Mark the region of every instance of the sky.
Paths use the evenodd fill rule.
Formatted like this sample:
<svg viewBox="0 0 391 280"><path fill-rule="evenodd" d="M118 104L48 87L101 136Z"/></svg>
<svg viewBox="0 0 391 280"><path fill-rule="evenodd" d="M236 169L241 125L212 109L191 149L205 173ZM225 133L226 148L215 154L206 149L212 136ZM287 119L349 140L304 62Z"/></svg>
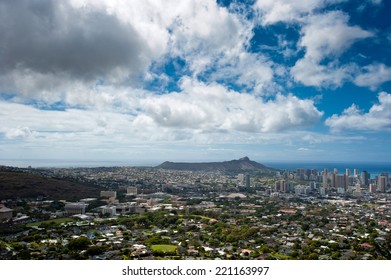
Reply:
<svg viewBox="0 0 391 280"><path fill-rule="evenodd" d="M161 1L143 0L124 1L118 0L24 0L6 1L0 0L0 165L13 160L32 163L42 160L74 162L90 161L107 162L127 162L131 164L157 164L166 160L195 162L229 160L247 156L258 161L391 162L391 0L256 0L252 1L172 0Z"/></svg>

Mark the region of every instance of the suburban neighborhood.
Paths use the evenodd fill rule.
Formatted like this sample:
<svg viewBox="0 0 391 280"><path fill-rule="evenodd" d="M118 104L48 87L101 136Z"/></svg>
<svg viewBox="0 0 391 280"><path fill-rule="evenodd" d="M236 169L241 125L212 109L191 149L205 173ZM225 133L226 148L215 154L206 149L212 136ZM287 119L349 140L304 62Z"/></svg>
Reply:
<svg viewBox="0 0 391 280"><path fill-rule="evenodd" d="M283 171L269 170L262 173L232 174L228 175L220 172L211 172L128 167L106 168L78 168L14 169L10 167L2 167L2 172L18 172L40 174L46 178L66 179L96 186L97 197L80 197L72 201L47 197L14 197L2 198L0 205L0 259L91 259L95 260L110 259L172 259L176 260L223 259L231 260L246 259L325 259L391 259L391 195L388 177L382 192L379 176L362 183L362 175L345 176L345 185L341 185L333 178L341 174L305 170Z"/></svg>

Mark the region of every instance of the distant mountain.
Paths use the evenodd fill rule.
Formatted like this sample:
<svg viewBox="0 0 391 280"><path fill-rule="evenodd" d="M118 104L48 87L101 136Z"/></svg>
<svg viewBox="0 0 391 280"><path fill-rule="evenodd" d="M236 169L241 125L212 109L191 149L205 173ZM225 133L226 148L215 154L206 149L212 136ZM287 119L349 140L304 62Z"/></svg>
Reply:
<svg viewBox="0 0 391 280"><path fill-rule="evenodd" d="M275 171L275 169L267 167L257 162L251 160L247 157L244 157L237 160L226 161L220 162L213 162L193 163L175 162L171 162L167 161L155 167L157 168L173 170L203 171L211 171L225 173L243 173L266 172L270 172Z"/></svg>

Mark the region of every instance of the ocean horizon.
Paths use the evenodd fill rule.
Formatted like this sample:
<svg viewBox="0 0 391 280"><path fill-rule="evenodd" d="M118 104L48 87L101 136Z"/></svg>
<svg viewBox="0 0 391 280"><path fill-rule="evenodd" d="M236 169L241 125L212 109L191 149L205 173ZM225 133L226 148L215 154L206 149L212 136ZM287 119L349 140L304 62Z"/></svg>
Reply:
<svg viewBox="0 0 391 280"><path fill-rule="evenodd" d="M350 168L350 174L354 174L354 169L358 169L359 175L363 171L367 171L371 176L373 178L384 172L391 174L391 163L385 162L329 162L289 161L271 161L255 160L255 161L272 168L283 170L291 170L293 171L300 168L307 169L315 169L322 172L325 167L330 171L333 171L335 167L339 173L345 174L346 168ZM123 166L132 167L153 167L163 163L160 161L142 161L138 160L130 161L89 161L67 160L45 159L9 159L0 161L0 165L12 166L22 168L32 167L33 168L78 168L109 167Z"/></svg>

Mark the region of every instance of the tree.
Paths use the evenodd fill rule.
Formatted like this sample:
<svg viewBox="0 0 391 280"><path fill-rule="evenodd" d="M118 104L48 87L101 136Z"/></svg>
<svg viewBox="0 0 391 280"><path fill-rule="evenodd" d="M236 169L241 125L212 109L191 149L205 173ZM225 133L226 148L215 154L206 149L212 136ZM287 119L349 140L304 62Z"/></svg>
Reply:
<svg viewBox="0 0 391 280"><path fill-rule="evenodd" d="M310 227L308 223L303 223L301 226L302 230L304 231L308 231Z"/></svg>
<svg viewBox="0 0 391 280"><path fill-rule="evenodd" d="M90 240L86 237L79 237L74 239L69 242L68 247L71 250L84 250L88 248L91 243Z"/></svg>
<svg viewBox="0 0 391 280"><path fill-rule="evenodd" d="M88 248L86 252L86 255L92 256L96 255L100 255L100 254L104 253L104 248L100 246L92 246Z"/></svg>

